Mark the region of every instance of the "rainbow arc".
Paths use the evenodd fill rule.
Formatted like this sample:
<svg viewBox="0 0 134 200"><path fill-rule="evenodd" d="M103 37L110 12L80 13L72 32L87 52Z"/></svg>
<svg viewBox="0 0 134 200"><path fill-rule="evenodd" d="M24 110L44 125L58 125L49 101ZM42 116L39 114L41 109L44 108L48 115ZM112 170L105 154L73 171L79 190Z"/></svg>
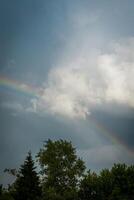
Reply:
<svg viewBox="0 0 134 200"><path fill-rule="evenodd" d="M12 90L18 93L22 93L27 96L38 98L40 98L42 97L41 90L39 88L26 84L19 82L20 81L10 79L7 77L0 76L0 88L2 88ZM115 133L110 130L109 129L106 125L101 123L94 118L92 116L90 119L92 124L95 125L95 126L98 130L100 132L114 144L117 144L121 146L125 149L130 153L134 155L133 152L134 154L133 150L129 148L129 147L124 140Z"/></svg>

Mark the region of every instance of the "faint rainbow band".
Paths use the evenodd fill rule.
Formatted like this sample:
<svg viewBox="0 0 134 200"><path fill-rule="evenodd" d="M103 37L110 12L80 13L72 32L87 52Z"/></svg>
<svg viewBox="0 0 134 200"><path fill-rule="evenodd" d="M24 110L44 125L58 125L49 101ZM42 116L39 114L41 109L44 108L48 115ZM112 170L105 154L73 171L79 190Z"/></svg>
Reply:
<svg viewBox="0 0 134 200"><path fill-rule="evenodd" d="M19 82L19 81L8 78L9 77L0 76L0 87L6 88L17 92L19 93L23 93L25 95L29 95L27 96L39 98L42 96L41 93L40 89L36 87L26 84ZM103 122L103 124L99 122L99 121L92 117L90 117L91 122L98 130L100 132L114 144L117 144L124 148L124 149L132 155L134 156L134 150L128 146L124 140L121 137L117 136L117 134L110 130L109 129Z"/></svg>

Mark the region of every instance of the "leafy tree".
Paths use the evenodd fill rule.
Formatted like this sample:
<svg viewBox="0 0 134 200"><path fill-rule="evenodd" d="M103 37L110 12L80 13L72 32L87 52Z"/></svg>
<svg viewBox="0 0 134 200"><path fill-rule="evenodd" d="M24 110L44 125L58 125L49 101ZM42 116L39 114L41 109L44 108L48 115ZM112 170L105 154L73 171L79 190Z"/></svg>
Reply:
<svg viewBox="0 0 134 200"><path fill-rule="evenodd" d="M111 195L113 188L113 178L110 170L108 169L103 169L100 173L99 177L100 183L100 192L101 190L100 196L102 200L109 200L109 196Z"/></svg>
<svg viewBox="0 0 134 200"><path fill-rule="evenodd" d="M118 194L118 197L120 192L120 197L122 194L124 198L125 197L127 196L127 189L128 191L127 186L128 188L127 184L128 180L127 182L127 166L124 164L114 164L114 165L111 170L112 175L113 179L113 192L114 194Z"/></svg>
<svg viewBox="0 0 134 200"><path fill-rule="evenodd" d="M80 200L131 200L129 199L134 200L134 166L130 166L128 167L124 164L114 164L114 165L111 170L105 169L102 170L99 175L94 174L96 173L92 173L89 171L88 173L81 182L80 186L79 195Z"/></svg>
<svg viewBox="0 0 134 200"><path fill-rule="evenodd" d="M3 187L1 183L0 185L0 197L2 194L2 187Z"/></svg>
<svg viewBox="0 0 134 200"><path fill-rule="evenodd" d="M72 145L72 143L65 140L59 140L55 141L49 140L44 143L37 156L38 162L41 169L41 178L37 175L36 168L30 152L28 154L25 160L23 165L21 165L19 171L15 169L5 169L5 172L7 172L11 175L15 176L17 178L13 184L9 185L7 189L0 185L0 200L65 200L128 200L134 200L134 165L128 166L124 164L114 164L111 170L107 169L104 169L98 174L89 170L85 175L84 173L85 167L84 163L81 159L77 157L75 148Z"/></svg>
<svg viewBox="0 0 134 200"><path fill-rule="evenodd" d="M79 197L80 200L100 200L100 182L99 178L95 172L91 173L90 169L87 174L81 182L80 186Z"/></svg>
<svg viewBox="0 0 134 200"><path fill-rule="evenodd" d="M71 142L69 142L65 140L61 140L55 141L49 140L45 142L43 147L38 154L38 160L40 164L41 168L41 172L43 176L43 185L44 199L50 200L54 199L55 200L72 200L77 199L77 192L79 180L82 176L83 173L85 169L84 162L80 159L77 157L75 149L72 145Z"/></svg>
<svg viewBox="0 0 134 200"><path fill-rule="evenodd" d="M35 172L34 161L33 162L31 154L29 151L28 155L25 160L23 165L20 167L18 176L14 184L14 194L15 200L38 200L41 195L41 190L39 178L36 171Z"/></svg>
<svg viewBox="0 0 134 200"><path fill-rule="evenodd" d="M10 193L9 192L5 192L0 196L0 200L14 200L14 199Z"/></svg>
<svg viewBox="0 0 134 200"><path fill-rule="evenodd" d="M0 200L14 200L14 199L8 190L2 187L4 186L0 185Z"/></svg>
<svg viewBox="0 0 134 200"><path fill-rule="evenodd" d="M126 171L127 177L127 191L128 199L134 200L134 165L131 166L130 165L127 169L127 173Z"/></svg>

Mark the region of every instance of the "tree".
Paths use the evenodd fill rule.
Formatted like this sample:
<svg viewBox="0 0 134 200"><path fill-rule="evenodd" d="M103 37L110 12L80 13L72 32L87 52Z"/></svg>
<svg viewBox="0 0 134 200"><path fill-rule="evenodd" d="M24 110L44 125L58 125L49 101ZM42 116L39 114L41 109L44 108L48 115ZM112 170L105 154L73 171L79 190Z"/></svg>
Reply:
<svg viewBox="0 0 134 200"><path fill-rule="evenodd" d="M0 184L0 200L14 200L14 199L7 189L3 188L2 184L1 186Z"/></svg>
<svg viewBox="0 0 134 200"><path fill-rule="evenodd" d="M0 185L0 197L2 195L2 191L3 187L1 183Z"/></svg>
<svg viewBox="0 0 134 200"><path fill-rule="evenodd" d="M113 179L113 191L114 195L120 196L118 195L121 194L122 194L124 198L125 197L127 196L127 166L124 164L114 164L114 165L111 170L112 175Z"/></svg>
<svg viewBox="0 0 134 200"><path fill-rule="evenodd" d="M100 200L100 183L99 178L97 174L94 171L92 174L90 170L89 170L82 181L81 181L79 193L79 199L82 200Z"/></svg>
<svg viewBox="0 0 134 200"><path fill-rule="evenodd" d="M35 172L34 161L32 159L31 153L29 151L28 155L25 160L23 166L22 164L19 170L18 178L16 180L14 184L14 190L15 190L14 194L15 200L38 200L41 195L41 189L40 185L39 178L36 171Z"/></svg>
<svg viewBox="0 0 134 200"><path fill-rule="evenodd" d="M5 191L6 192L2 192L4 193L0 195L0 200L14 200L14 199L9 192Z"/></svg>
<svg viewBox="0 0 134 200"><path fill-rule="evenodd" d="M77 157L75 149L72 145L71 142L61 140L55 141L49 140L45 142L43 147L39 152L37 156L39 163L41 167L41 172L43 176L43 183L44 199L50 200L54 199L55 200L72 200L77 199L77 189L79 181L85 169L85 167L84 163L81 159Z"/></svg>
<svg viewBox="0 0 134 200"><path fill-rule="evenodd" d="M134 200L134 165L132 165L128 167L127 170L127 191L128 199Z"/></svg>
<svg viewBox="0 0 134 200"><path fill-rule="evenodd" d="M112 192L113 188L113 178L110 170L108 169L103 169L100 173L99 177L100 183L100 188L101 186L100 190L101 192L100 196L101 198L99 199L105 200L109 200L109 198Z"/></svg>

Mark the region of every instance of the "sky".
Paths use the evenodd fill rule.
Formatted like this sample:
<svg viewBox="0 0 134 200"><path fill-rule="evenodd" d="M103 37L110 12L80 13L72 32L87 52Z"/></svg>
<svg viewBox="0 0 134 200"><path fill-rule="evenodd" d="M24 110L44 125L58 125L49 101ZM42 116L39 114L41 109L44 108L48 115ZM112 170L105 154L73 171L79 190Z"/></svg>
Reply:
<svg viewBox="0 0 134 200"><path fill-rule="evenodd" d="M134 54L134 28L133 24L134 18L134 4L133 0L114 0L110 1L106 0L35 0L0 0L0 155L1 159L0 166L0 183L8 184L9 178L2 173L5 168L18 168L25 158L30 149L35 156L44 143L49 138L53 140L64 139L71 141L77 150L77 154L85 161L87 168L95 171L99 171L103 168L109 168L115 163L119 163L134 164Z"/></svg>

